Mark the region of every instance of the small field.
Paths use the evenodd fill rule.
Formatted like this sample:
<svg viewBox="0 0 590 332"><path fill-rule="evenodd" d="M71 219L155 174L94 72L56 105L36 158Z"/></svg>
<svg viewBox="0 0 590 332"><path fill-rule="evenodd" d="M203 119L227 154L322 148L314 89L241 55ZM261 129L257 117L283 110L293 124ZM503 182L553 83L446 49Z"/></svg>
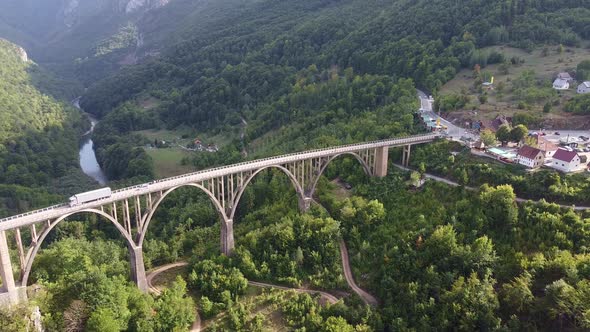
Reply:
<svg viewBox="0 0 590 332"><path fill-rule="evenodd" d="M223 147L231 142L231 137L225 137L221 135L210 136L206 134L200 135L195 134L191 128L180 128L176 130L154 130L152 129L133 132L146 138L153 147L144 147L146 151L152 158L154 162L154 170L157 178L162 178L187 173L195 170L189 165L181 165L181 160L185 157L193 156L195 152L186 149L187 145L191 144L198 138L205 147L210 144L214 144L219 148ZM165 147L154 147L156 141Z"/></svg>
<svg viewBox="0 0 590 332"><path fill-rule="evenodd" d="M146 151L153 160L155 174L157 178L162 178L188 173L194 171L194 168L188 165L181 165L181 160L186 156L193 154L189 151L185 151L181 149L165 148L155 149L157 148L147 148Z"/></svg>
<svg viewBox="0 0 590 332"><path fill-rule="evenodd" d="M185 146L190 143L195 141L197 139L201 140L204 145L214 144L220 147L224 146L230 143L232 139L232 133L225 135L220 134L214 135L203 133L199 133L187 127L180 127L174 130L156 130L152 129L137 131L133 132L145 136L148 140L152 141L156 140L165 141L175 146L180 145Z"/></svg>
<svg viewBox="0 0 590 332"><path fill-rule="evenodd" d="M568 100L574 96L578 82L570 83L570 89L565 91L555 91L550 87L558 72L572 72L581 61L590 59L590 48L565 48L561 54L557 50L558 46L551 46L536 49L530 53L520 49L502 46L497 46L483 49L487 52L495 51L503 54L508 64L513 57L520 59L521 63L505 65L497 64L490 65L481 68L480 75L483 81L488 81L494 76L494 89L481 92L475 78L473 69L465 69L459 72L454 79L445 84L439 93L442 95L457 94L469 96L470 101L461 110L449 113L449 118L461 121L469 119L476 120L492 119L500 114L511 116L517 113L527 113L536 118L548 128L558 128L585 129L590 128L590 116L575 116L564 112L564 107ZM522 99L514 95L513 83L529 70L535 71L532 79L536 89L543 90L545 94L549 94L550 98L546 100L535 98L523 104ZM550 101L552 109L548 112L543 112L543 106ZM482 94L486 94L488 100L482 103L479 99Z"/></svg>
<svg viewBox="0 0 590 332"><path fill-rule="evenodd" d="M346 189L344 184L341 179L337 178L331 181L330 182L330 188L331 192L338 201L343 200L352 196L352 193L350 189Z"/></svg>

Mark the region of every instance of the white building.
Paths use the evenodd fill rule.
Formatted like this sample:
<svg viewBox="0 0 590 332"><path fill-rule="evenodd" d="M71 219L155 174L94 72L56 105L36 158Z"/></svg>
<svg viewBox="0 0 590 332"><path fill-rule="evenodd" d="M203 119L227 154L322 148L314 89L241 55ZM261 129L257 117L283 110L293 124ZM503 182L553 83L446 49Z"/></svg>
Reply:
<svg viewBox="0 0 590 332"><path fill-rule="evenodd" d="M563 172L572 172L577 171L581 169L581 159L579 155L574 151L570 151L559 148L553 156L552 162L549 166Z"/></svg>
<svg viewBox="0 0 590 332"><path fill-rule="evenodd" d="M569 86L569 81L565 79L557 78L553 83L553 88L557 90L565 90L569 89L570 85Z"/></svg>
<svg viewBox="0 0 590 332"><path fill-rule="evenodd" d="M579 94L590 93L590 81L585 81L577 87L577 93Z"/></svg>
<svg viewBox="0 0 590 332"><path fill-rule="evenodd" d="M543 151L539 149L526 145L523 145L519 150L516 157L516 161L520 164L526 166L530 168L537 168L543 166L545 159Z"/></svg>

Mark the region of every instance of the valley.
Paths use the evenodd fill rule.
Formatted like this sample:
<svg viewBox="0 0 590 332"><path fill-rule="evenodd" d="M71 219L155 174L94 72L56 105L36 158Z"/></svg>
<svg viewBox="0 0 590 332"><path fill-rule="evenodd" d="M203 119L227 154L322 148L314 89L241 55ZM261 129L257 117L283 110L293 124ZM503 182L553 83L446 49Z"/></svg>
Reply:
<svg viewBox="0 0 590 332"><path fill-rule="evenodd" d="M0 2L0 332L27 331L346 331L579 331L589 329L590 179L588 156L590 132L590 93L585 93L584 82L590 80L590 1L496 0L483 1L325 0L8 0Z"/></svg>

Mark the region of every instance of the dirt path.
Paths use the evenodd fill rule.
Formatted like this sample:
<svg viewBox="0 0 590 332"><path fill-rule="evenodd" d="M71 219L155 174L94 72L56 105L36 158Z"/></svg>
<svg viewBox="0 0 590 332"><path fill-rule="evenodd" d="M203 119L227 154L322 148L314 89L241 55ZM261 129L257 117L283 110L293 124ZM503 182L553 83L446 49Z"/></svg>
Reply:
<svg viewBox="0 0 590 332"><path fill-rule="evenodd" d="M350 288L367 304L373 306L378 306L378 300L373 296L359 287L354 280L354 278L350 267L348 251L344 240L340 240L339 244L342 264L345 279ZM346 190L339 181L335 183L335 184ZM314 203L322 207L323 207L319 202L314 199L312 199Z"/></svg>
<svg viewBox="0 0 590 332"><path fill-rule="evenodd" d="M434 175L426 173L424 173L425 178L431 179L435 181L444 183L455 187L460 186L460 184L451 180ZM556 204L563 208L572 208L577 211L581 211L590 209L590 206L576 206L572 204L569 205L556 203L549 201L545 202L550 203ZM515 199L516 202L526 202L530 201L536 204L542 203L541 201L537 201L529 199L517 197ZM406 171L413 171L412 169L396 164L392 164L396 167ZM476 191L479 189L472 187L468 186L464 186L465 189L472 191Z"/></svg>
<svg viewBox="0 0 590 332"><path fill-rule="evenodd" d="M299 288L294 288L272 284L253 281L248 281L249 285L257 287L272 288L284 290L293 290L300 293L319 294L323 300L331 304L335 304L339 299L333 295L322 291ZM160 266L148 272L146 278L149 291L157 295L161 295L161 290L154 286L153 283L154 278L166 271L174 268L188 265L188 263L183 261L173 263ZM196 319L190 330L192 332L200 332L202 327L201 324L201 320L197 311L196 314Z"/></svg>
<svg viewBox="0 0 590 332"><path fill-rule="evenodd" d="M294 288L265 283L258 282L252 281L248 281L248 284L257 287L272 288L284 290L293 290L297 292L313 294L319 294L323 299L332 304L338 302L338 298L331 294L322 291L305 289L303 288Z"/></svg>
<svg viewBox="0 0 590 332"><path fill-rule="evenodd" d="M346 280L348 284L353 290L354 292L358 294L365 303L373 306L377 306L378 302L376 298L359 287L354 280L351 269L350 268L348 252L344 240L340 240L340 249L343 268Z"/></svg>

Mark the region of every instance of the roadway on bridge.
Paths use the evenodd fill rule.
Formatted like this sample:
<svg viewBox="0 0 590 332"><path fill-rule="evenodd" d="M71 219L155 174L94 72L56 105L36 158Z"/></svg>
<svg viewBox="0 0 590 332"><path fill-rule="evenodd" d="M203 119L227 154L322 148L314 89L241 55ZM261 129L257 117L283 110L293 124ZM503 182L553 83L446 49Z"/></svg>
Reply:
<svg viewBox="0 0 590 332"><path fill-rule="evenodd" d="M110 197L72 207L67 204L62 204L6 218L0 220L0 230L7 230L53 219L85 210L99 208L103 206L150 193L155 193L191 183L197 183L208 180L222 177L227 175L259 170L264 168L282 165L303 160L327 157L345 153L355 152L383 147L391 147L426 143L442 137L434 133L360 143L340 146L329 148L312 150L256 160L229 165L154 181L148 184L134 186L113 191Z"/></svg>

